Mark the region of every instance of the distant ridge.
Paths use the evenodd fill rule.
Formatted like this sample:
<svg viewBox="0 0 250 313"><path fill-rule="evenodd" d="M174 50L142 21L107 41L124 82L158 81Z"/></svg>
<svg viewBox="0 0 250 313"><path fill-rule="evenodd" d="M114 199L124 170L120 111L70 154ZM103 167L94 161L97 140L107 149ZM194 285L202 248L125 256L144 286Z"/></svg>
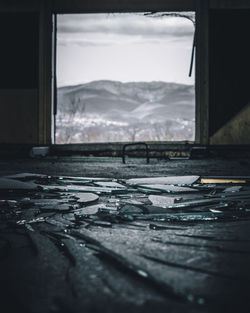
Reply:
<svg viewBox="0 0 250 313"><path fill-rule="evenodd" d="M58 88L58 102L57 129L63 131L63 127L74 127L74 132L87 130L85 128L96 127L90 131L95 134L99 126L99 132L107 132L108 126L110 131L120 133L121 138L123 133L129 132L131 128L137 128L144 129L146 134L149 123L155 127L165 129L159 137L164 139L167 135L174 138L174 132L182 132L188 140L193 138L192 131L193 133L195 110L195 97L194 86L159 81L145 82L123 82L107 80L100 80L82 84ZM149 137L143 135L142 140ZM102 126L106 128L101 131Z"/></svg>
<svg viewBox="0 0 250 313"><path fill-rule="evenodd" d="M147 109L150 105L152 107L152 111L156 110L158 115L160 106L161 108L162 114L170 114L175 117L191 118L192 112L190 112L190 106L194 108L194 87L189 85L170 83L160 81L146 82L129 82L123 83L118 81L102 80L71 86L65 86L58 89L58 109L70 113L72 108L72 103L78 107L77 112L83 112L83 106L85 113L95 113L99 114L111 112L114 110L118 110L122 112L131 112L139 108L140 105L146 105Z"/></svg>

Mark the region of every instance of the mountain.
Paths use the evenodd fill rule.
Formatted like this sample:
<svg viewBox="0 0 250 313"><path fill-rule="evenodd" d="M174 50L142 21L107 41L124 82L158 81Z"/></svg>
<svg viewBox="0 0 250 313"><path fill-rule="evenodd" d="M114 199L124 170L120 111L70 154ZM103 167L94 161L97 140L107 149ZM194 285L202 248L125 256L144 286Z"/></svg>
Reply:
<svg viewBox="0 0 250 313"><path fill-rule="evenodd" d="M100 80L78 85L58 88L58 120L57 124L59 131L65 123L67 116L71 116L71 124L77 125L82 129L89 127L106 127L105 132L108 126L115 131L119 131L113 127L139 127L143 128L148 127L148 123L153 124L168 124L168 134L171 129L179 128L188 125L194 124L195 102L194 86L157 81L149 82L132 82L124 83L116 81ZM73 117L74 123L72 121Z"/></svg>
<svg viewBox="0 0 250 313"><path fill-rule="evenodd" d="M162 82L135 82L123 83L115 81L104 81L95 81L81 85L64 87L58 89L58 110L62 112L72 113L75 109L79 113L104 115L108 118L118 118L125 121L131 112L136 119L148 118L164 119L166 114L175 118L181 117L185 119L192 118L194 110L194 86Z"/></svg>

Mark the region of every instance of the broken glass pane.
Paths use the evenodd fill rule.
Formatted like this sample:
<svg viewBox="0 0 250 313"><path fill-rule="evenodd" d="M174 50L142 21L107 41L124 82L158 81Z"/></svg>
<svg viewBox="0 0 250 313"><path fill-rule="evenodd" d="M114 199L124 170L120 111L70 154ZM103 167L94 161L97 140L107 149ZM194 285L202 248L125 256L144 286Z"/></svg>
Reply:
<svg viewBox="0 0 250 313"><path fill-rule="evenodd" d="M154 184L158 184L165 185L163 184L170 185L190 185L196 182L199 178L199 176L169 176L165 177L161 177L143 178L138 178L130 179L126 180L126 183L130 185L143 185L150 184L148 185Z"/></svg>
<svg viewBox="0 0 250 313"><path fill-rule="evenodd" d="M183 187L171 185L164 185L158 184L155 184L151 185L141 185L139 186L145 189L149 189L158 190L164 192L177 193L194 192L198 192L198 190L193 188L187 187Z"/></svg>

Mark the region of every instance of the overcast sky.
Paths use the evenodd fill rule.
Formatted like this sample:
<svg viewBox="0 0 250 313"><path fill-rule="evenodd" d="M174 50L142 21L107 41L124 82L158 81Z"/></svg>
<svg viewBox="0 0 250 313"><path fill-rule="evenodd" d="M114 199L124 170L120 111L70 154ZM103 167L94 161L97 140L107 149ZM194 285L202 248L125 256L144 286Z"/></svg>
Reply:
<svg viewBox="0 0 250 313"><path fill-rule="evenodd" d="M191 55L194 27L191 21L184 18L170 17L149 17L138 14L72 14L70 15L58 15L57 42L57 74L58 86L72 85L82 83L103 79L114 80L125 82L138 81L158 81L175 82L187 84L194 84L194 75L190 79L188 76Z"/></svg>

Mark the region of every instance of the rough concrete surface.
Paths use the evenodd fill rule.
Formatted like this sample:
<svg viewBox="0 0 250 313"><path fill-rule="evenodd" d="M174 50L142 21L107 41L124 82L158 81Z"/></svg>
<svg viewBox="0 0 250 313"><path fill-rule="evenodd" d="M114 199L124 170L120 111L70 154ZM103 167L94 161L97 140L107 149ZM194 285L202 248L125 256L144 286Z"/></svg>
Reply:
<svg viewBox="0 0 250 313"><path fill-rule="evenodd" d="M149 185L132 185L128 178L190 175L207 176L250 176L250 162L246 159L220 159L153 161L148 165L144 164L145 160L138 160L122 165L120 159L75 159L30 159L0 160L0 176L19 173L34 173L43 175L3 178L3 182L9 181L10 188L0 190L0 300L1 312L49 313L56 312L144 312L249 312L250 304L248 292L250 279L250 226L249 213L250 191L248 182L225 192L229 185L217 184L205 186L197 181L183 193L174 193L172 184L168 193L166 184L163 190L153 189L154 181ZM82 181L71 176L84 176ZM50 176L70 176L58 178ZM178 207L184 204L185 208Z"/></svg>
<svg viewBox="0 0 250 313"><path fill-rule="evenodd" d="M22 159L0 160L0 172L2 175L14 173L29 172L51 175L89 176L94 176L116 178L151 177L171 175L207 175L211 176L230 175L237 176L250 175L250 162L249 158L234 159L230 158L215 158L196 160L161 160L151 159L150 164L146 164L145 159L127 159L127 164L122 164L121 158L86 158L82 157L68 158L32 159Z"/></svg>

